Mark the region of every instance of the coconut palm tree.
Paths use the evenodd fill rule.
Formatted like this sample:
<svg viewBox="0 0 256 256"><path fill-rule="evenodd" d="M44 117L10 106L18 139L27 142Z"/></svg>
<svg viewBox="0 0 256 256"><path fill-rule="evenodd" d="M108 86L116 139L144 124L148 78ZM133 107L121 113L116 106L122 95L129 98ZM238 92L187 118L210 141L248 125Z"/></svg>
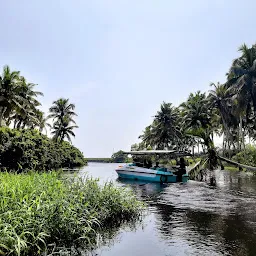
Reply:
<svg viewBox="0 0 256 256"><path fill-rule="evenodd" d="M209 107L208 102L208 100L205 93L202 93L198 90L195 94L191 93L188 98L188 100L180 105L181 115L183 120L182 122L182 126L185 134L186 133L187 133L191 135L191 131L193 131L199 129L206 129L211 126L212 121L213 113ZM200 149L200 145L202 140L197 135L198 151L198 153ZM211 136L213 137L213 132Z"/></svg>
<svg viewBox="0 0 256 256"><path fill-rule="evenodd" d="M216 110L217 117L215 120L215 124L220 123L223 127L224 128L220 129L216 126L216 130L220 130L223 131L223 143L224 145L224 141L231 142L233 142L233 137L231 132L231 128L236 124L236 118L233 114L234 106L234 100L231 98L235 95L231 87L227 87L227 85L225 84L220 84L219 82L216 84L212 83L209 85L214 87L214 90L210 90L209 93L208 97L209 105L212 110Z"/></svg>
<svg viewBox="0 0 256 256"><path fill-rule="evenodd" d="M256 115L256 59L256 45L252 45L250 49L245 43L238 49L241 53L241 56L233 61L232 65L227 75L228 80L227 85L232 86L237 94L237 98L239 102L252 102L254 114L255 117Z"/></svg>
<svg viewBox="0 0 256 256"><path fill-rule="evenodd" d="M36 107L40 106L41 104L37 99L38 96L43 96L43 93L38 91L35 91L34 88L36 85L37 84L30 83L29 84L23 76L22 75L19 79L20 91L20 95L24 100L20 103L23 104L23 109L29 109L36 113L37 111Z"/></svg>
<svg viewBox="0 0 256 256"><path fill-rule="evenodd" d="M165 103L164 101L161 105L160 109L155 116L154 119L152 127L152 136L154 136L154 141L153 139L154 146L158 149L173 148L182 144L181 137L180 126L180 122L179 124L180 118L179 111L177 108L173 107L171 103Z"/></svg>
<svg viewBox="0 0 256 256"><path fill-rule="evenodd" d="M42 132L43 132L43 129L47 135L47 127L50 128L51 128L51 126L48 122L48 117L45 117L45 113L37 109L36 112L37 120L36 127L38 127L39 131Z"/></svg>
<svg viewBox="0 0 256 256"><path fill-rule="evenodd" d="M56 141L58 140L62 141L66 138L70 141L71 141L71 137L69 136L75 136L74 132L73 131L74 128L78 128L79 127L75 125L71 125L71 123L76 124L73 118L73 117L78 115L74 112L75 106L75 105L71 103L69 103L69 99L68 99L61 98L56 101L53 102L53 106L49 109L50 113L51 114L47 117L49 118L53 118L54 121L53 126L53 132L52 130L53 137Z"/></svg>
<svg viewBox="0 0 256 256"><path fill-rule="evenodd" d="M206 99L206 94L199 91L194 94L192 92L189 96L188 100L180 105L181 113L181 114L183 118L183 124L187 129L194 128L192 129L203 127L201 128L206 128L210 125L211 121L211 111L209 111L207 97Z"/></svg>
<svg viewBox="0 0 256 256"><path fill-rule="evenodd" d="M59 139L61 143L66 137L71 143L71 136L75 137L75 135L73 131L74 128L78 128L78 126L76 125L71 125L74 121L69 118L68 116L64 116L61 120L55 121L53 125L53 131L51 132L53 136L53 139L57 141Z"/></svg>
<svg viewBox="0 0 256 256"><path fill-rule="evenodd" d="M154 148L156 144L154 132L156 130L152 128L155 127L156 124L153 122L151 125L147 126L143 132L143 134L139 136L139 139L143 140L142 141L141 147L143 145L145 148L150 147Z"/></svg>
<svg viewBox="0 0 256 256"><path fill-rule="evenodd" d="M4 125L3 124L4 118L9 116L13 109L21 109L23 105L21 105L24 101L24 99L20 95L19 76L20 72L18 71L11 71L9 66L4 66L2 74L0 77L0 126Z"/></svg>
<svg viewBox="0 0 256 256"><path fill-rule="evenodd" d="M61 98L56 101L53 102L53 106L49 108L50 113L48 117L51 118L53 118L54 121L62 122L64 121L64 117L68 117L70 122L76 123L75 122L73 119L73 116L77 116L78 115L74 112L75 106L75 105L71 103L69 103L69 99L67 99Z"/></svg>

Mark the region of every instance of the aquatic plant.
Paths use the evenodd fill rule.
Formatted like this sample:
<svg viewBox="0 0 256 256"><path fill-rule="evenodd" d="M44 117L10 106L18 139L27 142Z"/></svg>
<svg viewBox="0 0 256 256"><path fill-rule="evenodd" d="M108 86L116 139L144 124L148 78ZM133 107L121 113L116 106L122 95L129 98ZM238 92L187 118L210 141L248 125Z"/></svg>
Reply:
<svg viewBox="0 0 256 256"><path fill-rule="evenodd" d="M5 255L40 255L54 245L54 247L70 247L73 245L81 246L86 248L96 243L98 233L106 227L113 227L125 221L133 219L139 216L143 205L137 200L130 190L118 188L111 182L100 186L97 180L87 177L83 179L79 178L65 178L57 172L45 173L40 173L33 172L26 174L0 173L0 254Z"/></svg>

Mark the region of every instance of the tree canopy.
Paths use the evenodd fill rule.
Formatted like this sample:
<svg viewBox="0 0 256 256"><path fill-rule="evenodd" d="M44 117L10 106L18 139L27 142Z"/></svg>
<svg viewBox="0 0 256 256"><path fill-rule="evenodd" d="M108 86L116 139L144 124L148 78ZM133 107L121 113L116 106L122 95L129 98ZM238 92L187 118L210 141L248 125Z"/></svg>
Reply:
<svg viewBox="0 0 256 256"><path fill-rule="evenodd" d="M43 96L42 92L36 90L37 85L28 81L25 77L20 74L20 71L14 71L8 66L4 66L0 79L0 166L9 170L28 169L37 169L48 170L52 168L81 166L86 163L82 153L77 149L64 140L71 142L71 137L75 136L74 130L77 126L74 119L77 115L75 112L75 105L65 98L60 98L53 102L48 115L40 109L41 104L39 98ZM47 134L47 130L51 130L52 138L49 138L41 133Z"/></svg>
<svg viewBox="0 0 256 256"><path fill-rule="evenodd" d="M177 108L170 103L162 102L160 109L153 118L152 123L148 125L139 137L141 143L134 145L138 149L145 149L149 147L156 149L175 149L194 148L196 144L200 144L204 147L213 148L213 134L223 135L223 146L224 150L240 150L245 147L245 137L248 136L252 140L256 140L256 45L248 46L244 44L238 49L241 55L233 61L227 75L227 79L222 83L211 83L211 89L207 92L202 92L190 93L186 101L180 104Z"/></svg>

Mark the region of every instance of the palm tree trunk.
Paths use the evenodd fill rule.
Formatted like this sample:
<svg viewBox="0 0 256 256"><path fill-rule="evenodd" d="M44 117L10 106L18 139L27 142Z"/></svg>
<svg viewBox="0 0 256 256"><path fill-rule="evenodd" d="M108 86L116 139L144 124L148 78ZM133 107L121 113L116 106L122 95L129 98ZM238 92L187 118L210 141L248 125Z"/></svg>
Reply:
<svg viewBox="0 0 256 256"><path fill-rule="evenodd" d="M231 153L230 155L231 151L230 153L231 147L231 143L228 139L228 155L230 159L231 157Z"/></svg>
<svg viewBox="0 0 256 256"><path fill-rule="evenodd" d="M222 150L222 155L225 156L225 133L223 133L223 137Z"/></svg>
<svg viewBox="0 0 256 256"><path fill-rule="evenodd" d="M5 107L1 106L0 109L0 127L4 125L3 122L4 117Z"/></svg>
<svg viewBox="0 0 256 256"><path fill-rule="evenodd" d="M250 92L251 96L253 105L254 117L256 117L256 98L253 92L252 91Z"/></svg>

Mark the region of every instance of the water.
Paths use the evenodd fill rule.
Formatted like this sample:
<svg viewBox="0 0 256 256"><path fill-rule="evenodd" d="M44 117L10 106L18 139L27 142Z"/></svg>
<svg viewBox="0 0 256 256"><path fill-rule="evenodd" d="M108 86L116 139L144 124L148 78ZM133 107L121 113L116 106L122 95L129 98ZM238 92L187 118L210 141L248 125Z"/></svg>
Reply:
<svg viewBox="0 0 256 256"><path fill-rule="evenodd" d="M215 171L217 183L215 187L202 182L190 181L185 184L172 184L164 185L149 183L126 181L119 181L115 170L118 164L110 164L88 163L90 164L81 171L79 175L85 175L86 172L92 176L101 178L101 181L112 180L116 182L118 186L131 186L140 200L146 202L148 208L148 212L142 223L137 225L135 229L131 230L124 228L117 234L109 244L100 247L93 255L104 256L126 256L155 255L159 256L182 255L256 255L256 216L255 212L256 208L256 176L251 173L223 171Z"/></svg>

